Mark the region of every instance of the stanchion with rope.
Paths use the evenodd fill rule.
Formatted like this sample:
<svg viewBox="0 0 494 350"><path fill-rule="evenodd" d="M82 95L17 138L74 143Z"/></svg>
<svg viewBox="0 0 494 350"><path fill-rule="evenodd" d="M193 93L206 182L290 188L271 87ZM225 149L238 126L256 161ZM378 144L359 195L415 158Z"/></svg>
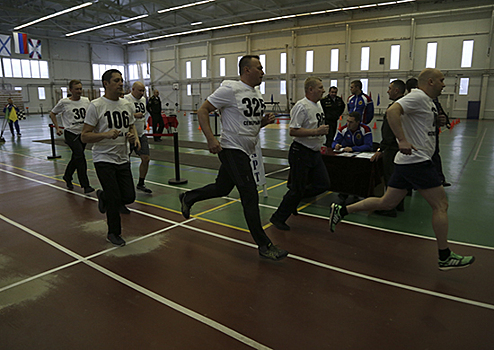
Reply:
<svg viewBox="0 0 494 350"><path fill-rule="evenodd" d="M60 155L56 155L55 142L54 130L55 128L54 124L49 124L50 130L50 136L51 142L52 154L51 156L47 156L47 159L54 159L61 158L61 156ZM62 129L63 129L63 127L59 127Z"/></svg>

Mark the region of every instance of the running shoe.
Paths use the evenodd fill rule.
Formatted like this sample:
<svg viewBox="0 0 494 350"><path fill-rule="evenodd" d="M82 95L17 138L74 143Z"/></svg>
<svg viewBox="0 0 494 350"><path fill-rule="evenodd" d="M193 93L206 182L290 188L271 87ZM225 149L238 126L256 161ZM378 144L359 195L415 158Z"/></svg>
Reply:
<svg viewBox="0 0 494 350"><path fill-rule="evenodd" d="M101 213L106 213L107 209L106 204L103 199L103 191L101 190L97 190L96 193L98 200L98 208Z"/></svg>
<svg viewBox="0 0 494 350"><path fill-rule="evenodd" d="M116 246L125 246L126 242L122 239L120 235L116 236L118 235L112 234L108 234L107 239L107 241L111 243Z"/></svg>
<svg viewBox="0 0 494 350"><path fill-rule="evenodd" d="M343 217L342 218L341 212L342 206L338 204L334 203L331 206L329 221L330 230L331 232L335 232L336 225L341 221Z"/></svg>
<svg viewBox="0 0 494 350"><path fill-rule="evenodd" d="M137 189L146 193L152 193L152 190L148 188L144 185L139 185L139 183L136 187Z"/></svg>
<svg viewBox="0 0 494 350"><path fill-rule="evenodd" d="M259 248L259 254L261 257L277 261L278 260L280 260L284 258L288 255L288 252L284 250L279 248L271 243L269 243L267 247L261 248Z"/></svg>
<svg viewBox="0 0 494 350"><path fill-rule="evenodd" d="M475 257L473 256L463 256L456 254L453 252L451 252L449 257L445 260L438 260L439 269L442 271L445 271L453 269L465 268L470 266L475 261Z"/></svg>
<svg viewBox="0 0 494 350"><path fill-rule="evenodd" d="M179 195L179 199L181 204L181 212L183 216L185 219L189 219L190 217L190 212L191 206L187 205L185 201L186 192L184 192Z"/></svg>
<svg viewBox="0 0 494 350"><path fill-rule="evenodd" d="M289 231L290 229L289 225L288 225L284 222L283 222L272 215L270 218L270 222L278 229L280 230Z"/></svg>

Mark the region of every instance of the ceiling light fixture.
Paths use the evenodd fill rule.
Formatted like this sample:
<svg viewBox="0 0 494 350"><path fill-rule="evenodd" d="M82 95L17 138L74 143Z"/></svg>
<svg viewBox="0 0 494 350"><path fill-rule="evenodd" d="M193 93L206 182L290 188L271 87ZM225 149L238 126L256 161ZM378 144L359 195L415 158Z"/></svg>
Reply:
<svg viewBox="0 0 494 350"><path fill-rule="evenodd" d="M178 6L161 10L158 11L158 13L164 13L181 9L194 6L200 5L215 1L216 0L204 0L202 1L201 1L189 4Z"/></svg>
<svg viewBox="0 0 494 350"><path fill-rule="evenodd" d="M74 11L91 5L94 3L92 2L87 2L80 5L60 11L44 17L38 19L28 23L15 27L14 30L18 30L32 25L49 19L55 17Z"/></svg>
<svg viewBox="0 0 494 350"><path fill-rule="evenodd" d="M332 9L323 11L319 11L310 13L305 13L275 17L265 19L242 22L206 28L193 30L182 32L169 34L145 39L135 40L127 42L127 44L134 44L151 41L173 37L198 33L208 31L227 28L260 23L292 18L296 17L311 16L309 15L328 13L351 10L362 8L401 4L402 3L414 2L417 0L400 0L398 1L389 2L383 3L377 3L366 5L349 7L345 8ZM209 0L200 3L210 2L214 0Z"/></svg>
<svg viewBox="0 0 494 350"><path fill-rule="evenodd" d="M112 22L93 27L87 29L81 30L78 31L65 34L66 38L67 37L87 32L92 31L106 27L110 26L124 23L144 18L150 16L147 14L129 18L124 20L120 20L115 22Z"/></svg>
<svg viewBox="0 0 494 350"><path fill-rule="evenodd" d="M204 22L199 22L201 21L197 22L194 22L190 24L192 26L199 25L203 23Z"/></svg>

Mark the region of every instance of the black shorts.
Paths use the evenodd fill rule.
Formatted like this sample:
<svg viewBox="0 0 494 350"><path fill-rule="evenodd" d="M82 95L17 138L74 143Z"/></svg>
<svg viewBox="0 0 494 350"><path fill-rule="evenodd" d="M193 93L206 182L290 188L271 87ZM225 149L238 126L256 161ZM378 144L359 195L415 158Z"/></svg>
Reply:
<svg viewBox="0 0 494 350"><path fill-rule="evenodd" d="M388 183L388 186L399 189L426 189L438 187L442 185L442 182L434 164L431 160L410 164L395 164L393 173Z"/></svg>
<svg viewBox="0 0 494 350"><path fill-rule="evenodd" d="M143 135L139 137L139 138L141 145L141 147L139 151L132 145L130 147L130 154L132 154L132 152L135 152L137 156L146 155L150 155L149 142L148 144L147 136Z"/></svg>

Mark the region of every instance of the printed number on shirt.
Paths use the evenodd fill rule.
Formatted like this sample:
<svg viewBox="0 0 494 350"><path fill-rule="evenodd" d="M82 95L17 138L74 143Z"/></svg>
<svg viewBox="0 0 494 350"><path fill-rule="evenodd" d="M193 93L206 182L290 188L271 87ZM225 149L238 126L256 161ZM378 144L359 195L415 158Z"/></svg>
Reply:
<svg viewBox="0 0 494 350"><path fill-rule="evenodd" d="M129 126L130 119L129 118L129 114L127 111L123 111L121 114L120 111L114 111L111 114L109 110L103 115L107 118L108 126L111 129L116 128L114 129L128 128Z"/></svg>
<svg viewBox="0 0 494 350"><path fill-rule="evenodd" d="M85 108L81 108L79 109L75 108L71 111L74 113L74 119L78 120L80 119L84 119L86 115L86 111Z"/></svg>
<svg viewBox="0 0 494 350"><path fill-rule="evenodd" d="M325 121L324 114L316 113L316 117L318 122L318 127L325 124Z"/></svg>
<svg viewBox="0 0 494 350"><path fill-rule="evenodd" d="M136 109L136 113L145 113L145 107L143 103L134 102Z"/></svg>
<svg viewBox="0 0 494 350"><path fill-rule="evenodd" d="M244 115L247 117L258 117L263 116L264 111L266 106L265 105L263 100L261 99L253 98L251 99L246 97L242 99L242 103L245 105L246 109L244 109Z"/></svg>

